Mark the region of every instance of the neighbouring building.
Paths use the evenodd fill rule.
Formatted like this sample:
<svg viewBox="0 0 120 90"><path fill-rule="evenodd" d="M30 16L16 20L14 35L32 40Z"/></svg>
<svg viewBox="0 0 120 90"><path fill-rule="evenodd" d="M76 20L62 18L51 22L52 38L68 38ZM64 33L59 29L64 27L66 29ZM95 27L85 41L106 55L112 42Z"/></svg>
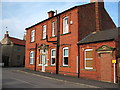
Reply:
<svg viewBox="0 0 120 90"><path fill-rule="evenodd" d="M81 70L81 66L84 71L86 71L90 69L84 68L82 67L80 62L79 59L81 59L81 52L79 52L79 47L78 42L79 42L89 34L93 32L98 32L103 31L103 32L110 29L115 29L116 27L114 23L107 12L104 7L104 2L94 2L94 0L91 0L91 3L73 7L69 9L58 14L54 15L55 11L49 11L48 14L48 18L30 27L26 28L26 46L25 67L29 69L34 70L59 74L69 75L81 77L85 77L86 78L90 74L86 74L87 72L82 72ZM95 73L91 78L91 79L100 80L99 76L100 75ZM91 62L87 62L90 63L91 66ZM91 71L92 68L91 67L90 71ZM100 47L100 44L99 46L96 47ZM91 73L93 72L90 72L89 73L93 74ZM98 77L99 78L96 78L94 77ZM110 46L105 46L108 47ZM94 67L93 70L94 72Z"/></svg>
<svg viewBox="0 0 120 90"><path fill-rule="evenodd" d="M80 77L83 77L98 80L111 82L115 82L118 81L118 77L120 77L119 75L120 71L120 28L115 28L117 29L104 30L106 31L93 32L78 42L79 48L79 53L80 51L79 57L80 65L79 63L80 69ZM115 67L114 65L115 62ZM116 60L118 61L115 61Z"/></svg>
<svg viewBox="0 0 120 90"><path fill-rule="evenodd" d="M24 66L25 62L25 40L22 40L12 37L9 36L8 31L6 31L6 34L5 34L3 39L1 41L2 47L1 45L2 55L2 62L3 62L5 67L13 67L11 66L15 67L13 66L17 67L20 66Z"/></svg>

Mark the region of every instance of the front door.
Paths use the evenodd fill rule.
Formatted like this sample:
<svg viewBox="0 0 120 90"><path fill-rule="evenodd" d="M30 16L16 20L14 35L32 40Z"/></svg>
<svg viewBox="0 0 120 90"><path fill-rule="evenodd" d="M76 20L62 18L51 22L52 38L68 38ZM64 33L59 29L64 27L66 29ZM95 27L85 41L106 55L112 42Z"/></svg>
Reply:
<svg viewBox="0 0 120 90"><path fill-rule="evenodd" d="M110 82L112 81L112 67L111 63L112 57L109 53L103 53L102 55L101 53L100 61L100 65L101 69L100 67L101 75L101 81L105 81Z"/></svg>
<svg viewBox="0 0 120 90"><path fill-rule="evenodd" d="M45 71L46 59L46 55L41 55L41 60L42 58L41 62L42 60L42 72L46 72Z"/></svg>

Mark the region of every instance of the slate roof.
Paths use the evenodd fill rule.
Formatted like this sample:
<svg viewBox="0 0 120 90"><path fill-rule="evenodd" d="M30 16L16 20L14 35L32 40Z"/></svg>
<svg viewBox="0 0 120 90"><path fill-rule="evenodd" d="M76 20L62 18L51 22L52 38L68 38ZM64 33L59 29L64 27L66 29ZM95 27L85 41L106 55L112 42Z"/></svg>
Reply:
<svg viewBox="0 0 120 90"><path fill-rule="evenodd" d="M105 41L114 40L119 34L120 36L120 27L118 28L117 28L109 30L101 31L97 32L93 32L87 36L83 39L78 42L78 44L85 44L99 42Z"/></svg>
<svg viewBox="0 0 120 90"><path fill-rule="evenodd" d="M18 38L8 37L11 41L12 42L15 44L20 45L25 45L25 41L24 40L16 39Z"/></svg>

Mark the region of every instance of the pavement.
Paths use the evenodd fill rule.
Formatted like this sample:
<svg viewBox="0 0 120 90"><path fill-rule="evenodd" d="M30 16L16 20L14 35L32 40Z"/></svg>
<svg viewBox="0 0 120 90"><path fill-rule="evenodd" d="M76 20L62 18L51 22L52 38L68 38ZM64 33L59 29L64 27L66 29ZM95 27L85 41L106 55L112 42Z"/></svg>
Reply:
<svg viewBox="0 0 120 90"><path fill-rule="evenodd" d="M98 80L93 80L82 78L78 78L76 77L63 75L57 74L52 73L52 74L47 72L43 72L31 70L24 68L16 68L15 70L19 72L26 73L35 74L33 75L44 77L42 78L46 78L56 80L67 82L69 82L77 84L82 84L90 86L94 86L100 88L114 88L114 90L116 89L120 89L118 87L118 84L111 83L107 82L97 81Z"/></svg>

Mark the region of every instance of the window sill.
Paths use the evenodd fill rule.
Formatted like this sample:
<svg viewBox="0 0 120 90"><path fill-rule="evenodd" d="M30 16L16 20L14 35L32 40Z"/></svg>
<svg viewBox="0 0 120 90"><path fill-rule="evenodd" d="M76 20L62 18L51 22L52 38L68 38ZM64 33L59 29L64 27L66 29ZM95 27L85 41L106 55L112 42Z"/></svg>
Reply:
<svg viewBox="0 0 120 90"><path fill-rule="evenodd" d="M38 66L42 66L42 64L38 64Z"/></svg>
<svg viewBox="0 0 120 90"><path fill-rule="evenodd" d="M72 33L70 32L64 34L60 34L60 36L66 35Z"/></svg>
<svg viewBox="0 0 120 90"><path fill-rule="evenodd" d="M46 38L44 39L40 39L42 40L46 40Z"/></svg>
<svg viewBox="0 0 120 90"><path fill-rule="evenodd" d="M61 66L59 67L64 67L71 68L71 66Z"/></svg>
<svg viewBox="0 0 120 90"><path fill-rule="evenodd" d="M82 69L80 70L87 71L96 71L96 69Z"/></svg>
<svg viewBox="0 0 120 90"><path fill-rule="evenodd" d="M47 65L51 67L56 67L56 65Z"/></svg>
<svg viewBox="0 0 120 90"><path fill-rule="evenodd" d="M36 41L31 42L30 40L30 43L34 43Z"/></svg>
<svg viewBox="0 0 120 90"><path fill-rule="evenodd" d="M54 38L58 36L53 36L49 38Z"/></svg>

